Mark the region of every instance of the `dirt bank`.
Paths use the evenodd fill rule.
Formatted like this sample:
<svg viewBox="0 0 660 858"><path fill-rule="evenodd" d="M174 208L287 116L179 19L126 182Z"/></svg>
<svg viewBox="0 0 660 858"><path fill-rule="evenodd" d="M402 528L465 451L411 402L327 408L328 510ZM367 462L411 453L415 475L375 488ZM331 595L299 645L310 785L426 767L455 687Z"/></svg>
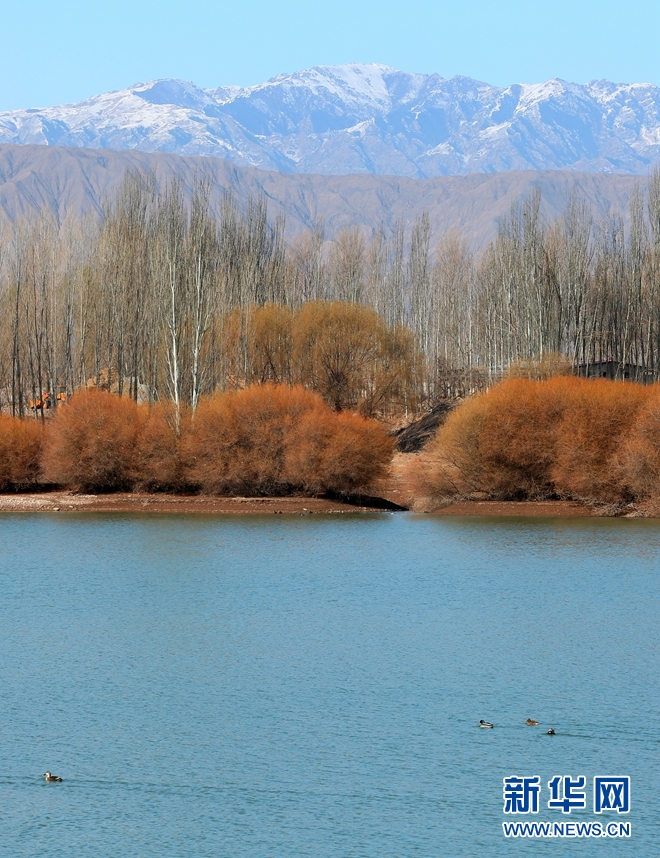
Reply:
<svg viewBox="0 0 660 858"><path fill-rule="evenodd" d="M505 501L467 501L453 502L431 514L437 515L454 516L515 516L538 517L585 517L603 515L590 507L571 501L525 501L521 502Z"/></svg>
<svg viewBox="0 0 660 858"><path fill-rule="evenodd" d="M516 502L512 501L458 500L432 510L431 504L424 499L416 497L414 470L410 468L411 463L423 461L418 454L404 454L398 453L393 458L388 475L374 486L373 493L387 500L418 512L427 511L433 515L458 516L519 516L542 517L609 517L625 515L640 515L639 511L624 512L615 506L608 507L604 505L597 506L568 500Z"/></svg>
<svg viewBox="0 0 660 858"><path fill-rule="evenodd" d="M386 500L379 504L379 498L371 498L363 503L351 503L327 498L293 497L266 498L197 496L137 493L119 493L103 495L78 494L63 491L27 494L0 494L0 512L61 511L177 513L228 514L329 514L383 511L388 508ZM432 515L457 516L502 516L569 517L602 516L604 512L570 501L505 502L491 501L456 501L436 511ZM401 502L400 489L388 493L389 499Z"/></svg>
<svg viewBox="0 0 660 858"><path fill-rule="evenodd" d="M370 499L369 504L351 503L323 498L296 497L274 498L260 498L200 496L136 493L118 493L102 495L78 494L62 491L44 493L0 495L0 512L37 511L141 512L158 513L254 514L301 514L373 512L388 506L386 501L379 507L377 499Z"/></svg>

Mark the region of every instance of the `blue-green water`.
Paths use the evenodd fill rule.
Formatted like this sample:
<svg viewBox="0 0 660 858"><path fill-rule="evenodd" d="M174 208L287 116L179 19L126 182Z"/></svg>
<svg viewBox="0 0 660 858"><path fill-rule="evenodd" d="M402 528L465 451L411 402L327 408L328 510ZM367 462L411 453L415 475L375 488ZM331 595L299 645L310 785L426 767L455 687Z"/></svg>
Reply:
<svg viewBox="0 0 660 858"><path fill-rule="evenodd" d="M645 521L457 519L394 515L287 517L173 517L58 513L0 517L0 851L3 856L132 856L379 858L553 855L653 856L659 855L659 715L660 524ZM506 841L503 835L502 777L541 775L541 820L594 819L589 791L587 812L547 810L547 781L555 776L623 775L632 776L631 839ZM47 768L65 778L62 784L46 784L40 776ZM493 731L476 728L480 717L496 723ZM542 722L536 729L523 725L527 716Z"/></svg>

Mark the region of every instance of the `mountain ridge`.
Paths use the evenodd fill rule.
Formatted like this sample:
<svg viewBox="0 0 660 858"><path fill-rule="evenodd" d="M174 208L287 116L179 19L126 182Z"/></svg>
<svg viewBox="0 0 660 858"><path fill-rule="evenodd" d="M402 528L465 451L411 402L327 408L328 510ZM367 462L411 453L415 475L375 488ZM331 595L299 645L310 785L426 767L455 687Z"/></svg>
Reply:
<svg viewBox="0 0 660 858"><path fill-rule="evenodd" d="M403 222L408 231L424 211L429 214L433 240L452 230L462 234L476 251L496 236L498 219L508 213L513 202L541 188L544 216L550 220L560 215L572 195L577 194L589 203L597 220L612 212L626 217L630 196L642 182L637 176L566 171L521 171L419 179L397 176L280 173L239 166L229 161L211 157L188 157L171 154L6 144L0 146L0 211L9 222L30 217L42 210L51 212L60 223L89 214L99 215L105 202L113 200L128 171L153 174L160 186L176 178L189 197L197 175L208 176L212 184L211 203L218 211L224 193L231 192L242 206L250 196L265 195L271 219L280 214L286 215L286 234L290 240L313 226L318 218L325 223L327 239L332 240L342 228L357 225L368 233L381 225L391 230L396 222Z"/></svg>
<svg viewBox="0 0 660 858"><path fill-rule="evenodd" d="M204 90L191 82L170 79L145 82L69 105L0 112L0 143L54 145L221 157L242 166L289 172L332 174L367 173L425 178L518 170L570 169L580 172L645 174L660 158L660 88L650 83L617 84L603 80L579 85L556 78L540 83L498 87L464 76L450 77L403 72L378 64L349 64L342 66L322 66L276 77L251 87L227 86Z"/></svg>

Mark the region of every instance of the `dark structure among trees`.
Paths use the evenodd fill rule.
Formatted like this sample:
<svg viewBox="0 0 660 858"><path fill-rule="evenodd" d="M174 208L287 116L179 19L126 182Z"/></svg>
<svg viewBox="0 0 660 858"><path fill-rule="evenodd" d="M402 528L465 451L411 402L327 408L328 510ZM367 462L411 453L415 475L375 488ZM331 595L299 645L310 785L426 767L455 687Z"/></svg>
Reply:
<svg viewBox="0 0 660 858"><path fill-rule="evenodd" d="M645 367L637 364L624 363L613 360L602 360L589 363L579 363L576 368L576 374L585 378L605 378L611 380L625 380L645 384L652 384L655 380L653 372Z"/></svg>

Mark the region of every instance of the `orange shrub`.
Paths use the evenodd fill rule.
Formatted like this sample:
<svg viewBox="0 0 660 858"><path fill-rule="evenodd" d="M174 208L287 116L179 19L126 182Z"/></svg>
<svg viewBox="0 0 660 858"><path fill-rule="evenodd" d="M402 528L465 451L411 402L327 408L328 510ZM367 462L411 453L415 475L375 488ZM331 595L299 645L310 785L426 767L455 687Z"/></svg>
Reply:
<svg viewBox="0 0 660 858"><path fill-rule="evenodd" d="M560 376L540 382L523 379L510 379L467 401L452 412L423 457L410 468L418 493L436 499L454 494L484 493L495 498L505 499L546 497L553 494L611 501L623 499L631 493L625 484L626 474L618 450L630 434L638 413L651 394L650 389L636 384ZM629 458L626 467L630 473L632 466Z"/></svg>
<svg viewBox="0 0 660 858"><path fill-rule="evenodd" d="M557 424L567 406L575 379L560 377L543 383L517 378L505 381L486 392L470 398L451 413L423 458L424 468L417 467L416 481L420 492L433 497L481 492L503 499L549 496L554 490L550 473L555 461Z"/></svg>
<svg viewBox="0 0 660 858"><path fill-rule="evenodd" d="M22 419L0 415L0 491L23 489L32 487L38 483L40 471L40 460L43 432L41 421L30 419Z"/></svg>
<svg viewBox="0 0 660 858"><path fill-rule="evenodd" d="M335 413L326 408L313 410L304 415L287 439L284 475L287 481L315 493L328 492L355 493L368 487L384 474L394 452L394 444L381 425L374 421L347 412Z"/></svg>
<svg viewBox="0 0 660 858"><path fill-rule="evenodd" d="M186 487L183 465L180 452L180 438L176 430L175 404L170 401L138 406L138 426L135 444L135 455L132 461L131 479L139 489L147 491L181 490ZM180 416L179 423L181 436L189 430L190 418L188 412L184 411Z"/></svg>
<svg viewBox="0 0 660 858"><path fill-rule="evenodd" d="M638 411L627 436L613 458L613 467L620 481L623 491L636 498L643 499L651 499L656 502L660 499L660 388L656 385L649 389L648 399Z"/></svg>
<svg viewBox="0 0 660 858"><path fill-rule="evenodd" d="M482 430L488 416L488 397L483 393L469 398L451 412L440 430L429 444L422 456L409 460L407 472L414 485L416 495L438 499L448 496L486 490L492 479L487 463L482 455L481 444Z"/></svg>
<svg viewBox="0 0 660 858"><path fill-rule="evenodd" d="M500 497L542 497L553 493L551 472L556 456L556 428L570 399L576 379L560 377L541 384L526 379L512 379L493 388L488 395L488 412L480 437L481 456L490 471L491 490Z"/></svg>
<svg viewBox="0 0 660 858"><path fill-rule="evenodd" d="M556 461L552 471L552 478L559 493L584 498L612 501L626 499L625 476L620 467L619 451L622 444L628 439L640 411L652 395L652 388L632 383L600 379L580 381L558 427Z"/></svg>
<svg viewBox="0 0 660 858"><path fill-rule="evenodd" d="M251 387L241 391L219 394L200 403L190 435L184 443L189 479L209 493L286 494L297 490L318 491L353 491L365 485L380 472L391 456L392 447L383 430L372 422L352 415L337 415L315 394L302 388L268 384Z"/></svg>
<svg viewBox="0 0 660 858"><path fill-rule="evenodd" d="M94 389L76 393L65 405L59 407L46 431L42 462L44 475L48 480L76 490L107 491L130 488L136 471L136 441L139 427L137 406L132 400Z"/></svg>
<svg viewBox="0 0 660 858"><path fill-rule="evenodd" d="M308 411L318 407L318 398L312 393L301 389L267 384L262 386L255 385L241 391L222 393L201 402L196 414L191 434L185 446L189 468L190 479L208 493L239 493L254 492L259 494L282 493L287 487L282 480L285 450L284 438L292 423Z"/></svg>

